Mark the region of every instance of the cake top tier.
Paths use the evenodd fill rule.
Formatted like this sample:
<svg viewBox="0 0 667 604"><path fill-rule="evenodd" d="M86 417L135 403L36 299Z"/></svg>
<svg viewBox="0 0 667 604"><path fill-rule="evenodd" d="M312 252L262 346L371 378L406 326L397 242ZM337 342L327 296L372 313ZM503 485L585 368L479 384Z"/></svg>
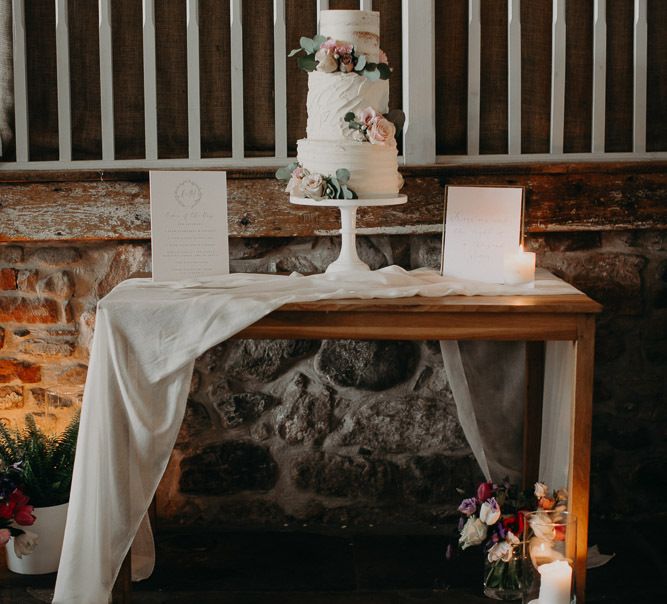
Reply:
<svg viewBox="0 0 667 604"><path fill-rule="evenodd" d="M356 10L325 10L320 12L320 34L342 42L346 42L353 45L357 56L364 54L369 62L378 62L380 49L379 42L379 12Z"/></svg>

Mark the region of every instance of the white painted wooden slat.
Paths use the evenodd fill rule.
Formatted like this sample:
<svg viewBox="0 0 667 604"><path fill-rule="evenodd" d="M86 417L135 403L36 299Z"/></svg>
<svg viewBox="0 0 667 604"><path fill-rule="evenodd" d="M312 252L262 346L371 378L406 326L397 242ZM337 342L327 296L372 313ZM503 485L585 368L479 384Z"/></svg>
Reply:
<svg viewBox="0 0 667 604"><path fill-rule="evenodd" d="M372 0L360 0L359 5L360 10L371 11L372 11Z"/></svg>
<svg viewBox="0 0 667 604"><path fill-rule="evenodd" d="M506 165L540 163L587 162L615 162L648 161L653 160L657 161L667 160L667 152L648 152L644 153L620 152L608 152L604 153L562 153L558 154L544 153L525 153L520 155L496 154L485 154L481 156L459 155L440 155L436 157L436 164L453 166L460 165L478 165L482 164L497 165Z"/></svg>
<svg viewBox="0 0 667 604"><path fill-rule="evenodd" d="M13 62L14 84L15 140L16 158L17 162L27 162L29 157L28 130L28 108L26 62L25 17L25 11L24 0L12 0L13 30Z"/></svg>
<svg viewBox="0 0 667 604"><path fill-rule="evenodd" d="M521 95L521 32L520 9L520 0L508 0L508 152L513 155L521 153L521 110L522 106Z"/></svg>
<svg viewBox="0 0 667 604"><path fill-rule="evenodd" d="M57 78L58 125L59 145L59 159L65 162L70 161L72 156L71 139L71 107L70 84L69 40L68 21L68 13L67 0L56 0L55 6L56 12L56 44Z"/></svg>
<svg viewBox="0 0 667 604"><path fill-rule="evenodd" d="M317 22L317 33L321 32L320 31L320 12L324 10L329 10L329 0L316 0Z"/></svg>
<svg viewBox="0 0 667 604"><path fill-rule="evenodd" d="M403 106L406 116L403 138L403 154L404 162L410 164L424 164L434 162L436 149L435 128L435 99L434 22L435 0L423 0L419 2L402 0Z"/></svg>
<svg viewBox="0 0 667 604"><path fill-rule="evenodd" d="M481 33L480 0L469 0L468 19L468 100L467 123L467 151L469 155L479 155L480 121L481 67Z"/></svg>
<svg viewBox="0 0 667 604"><path fill-rule="evenodd" d="M551 120L550 153L563 153L564 127L565 99L566 43L565 0L553 0L552 19L552 69L551 102Z"/></svg>
<svg viewBox="0 0 667 604"><path fill-rule="evenodd" d="M114 131L113 80L112 34L111 29L111 0L99 0L99 44L100 78L101 122L102 144L102 156L104 160L112 160L115 154Z"/></svg>
<svg viewBox="0 0 667 604"><path fill-rule="evenodd" d="M287 113L286 74L286 36L285 13L285 0L274 0L273 5L274 29L274 113L275 135L275 157L282 158L287 158Z"/></svg>
<svg viewBox="0 0 667 604"><path fill-rule="evenodd" d="M592 144L591 148L593 153L602 153L605 149L606 90L606 43L607 35L606 12L606 0L594 0L593 47L593 79L592 102Z"/></svg>
<svg viewBox="0 0 667 604"><path fill-rule="evenodd" d="M633 49L634 59L633 104L633 151L640 154L646 150L646 115L647 93L647 0L635 0L634 15L634 45Z"/></svg>
<svg viewBox="0 0 667 604"><path fill-rule="evenodd" d="M154 0L143 0L143 76L144 98L145 156L149 160L154 160L158 158L157 125L156 48L155 27L155 9Z"/></svg>
<svg viewBox="0 0 667 604"><path fill-rule="evenodd" d="M243 73L242 0L230 0L231 56L231 97L232 119L232 157L237 160L244 157L244 110L243 87Z"/></svg>
<svg viewBox="0 0 667 604"><path fill-rule="evenodd" d="M199 62L199 0L187 0L187 19L186 23L187 43L187 87L188 109L188 158L198 160L201 156L201 131L200 108L200 85Z"/></svg>

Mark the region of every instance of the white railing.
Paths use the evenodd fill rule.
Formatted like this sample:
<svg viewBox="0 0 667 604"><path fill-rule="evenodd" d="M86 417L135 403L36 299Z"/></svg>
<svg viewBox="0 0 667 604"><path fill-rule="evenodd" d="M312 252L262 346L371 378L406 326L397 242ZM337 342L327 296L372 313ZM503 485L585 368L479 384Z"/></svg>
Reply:
<svg viewBox="0 0 667 604"><path fill-rule="evenodd" d="M435 56L435 0L402 0L403 106L407 116L401 161L405 164L522 162L527 161L583 161L600 160L667 159L667 152L646 153L647 0L634 0L633 142L632 153L605 153L606 0L594 0L592 98L591 153L563 153L565 110L565 57L566 45L565 0L553 0L550 153L525 155L521 151L521 43L520 0L508 0L508 154L480 156L480 70L481 53L480 0L469 0L468 41L468 142L466 155L436 155ZM273 157L244 157L244 129L242 0L230 0L232 158L201 158L199 43L199 0L187 0L187 63L188 157L181 159L159 159L158 154L155 0L143 0L143 77L145 112L145 159L121 160L115 158L114 139L113 73L111 0L99 0L99 35L102 160L72 160L68 9L67 0L54 0L56 19L57 91L59 135L59 159L55 161L31 161L29 155L29 133L26 71L25 0L12 0L16 161L0 162L0 170L272 166L284 164L287 157L286 46L285 0L273 0L275 153ZM313 0L319 10L328 8L329 0ZM360 9L371 9L372 0L359 0Z"/></svg>

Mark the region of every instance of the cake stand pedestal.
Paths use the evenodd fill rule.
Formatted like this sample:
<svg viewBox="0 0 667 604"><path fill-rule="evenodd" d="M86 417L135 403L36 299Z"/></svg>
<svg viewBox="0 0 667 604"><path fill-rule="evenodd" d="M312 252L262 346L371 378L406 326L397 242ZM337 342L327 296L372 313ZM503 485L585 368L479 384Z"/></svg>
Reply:
<svg viewBox="0 0 667 604"><path fill-rule="evenodd" d="M379 198L351 199L350 200L332 199L315 200L296 196L290 196L290 203L297 205L328 207L339 207L341 215L341 250L338 259L329 265L325 272L330 273L357 271L369 271L370 267L359 258L356 246L356 213L358 207L365 207L399 205L407 202L407 195L399 194L393 197Z"/></svg>

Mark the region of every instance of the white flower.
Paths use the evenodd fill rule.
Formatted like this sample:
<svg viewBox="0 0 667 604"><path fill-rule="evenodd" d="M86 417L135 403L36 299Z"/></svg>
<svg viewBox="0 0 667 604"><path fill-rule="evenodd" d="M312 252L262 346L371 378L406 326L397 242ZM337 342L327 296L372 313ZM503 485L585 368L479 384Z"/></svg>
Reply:
<svg viewBox="0 0 667 604"><path fill-rule="evenodd" d="M302 178L295 176L293 173L286 187L285 192L292 194L299 192Z"/></svg>
<svg viewBox="0 0 667 604"><path fill-rule="evenodd" d="M459 543L462 547L462 549L466 549L467 547L477 545L483 542L487 535L487 526L478 518L470 516L462 529Z"/></svg>
<svg viewBox="0 0 667 604"><path fill-rule="evenodd" d="M549 491L549 490L548 486L544 483L536 482L534 486L535 490L534 491L535 496L539 499L548 495Z"/></svg>
<svg viewBox="0 0 667 604"><path fill-rule="evenodd" d="M542 512L537 512L530 518L529 522L534 534L538 539L546 541L553 541L555 537L555 530L553 524L549 515Z"/></svg>
<svg viewBox="0 0 667 604"><path fill-rule="evenodd" d="M502 541L497 543L491 547L487 555L489 562L496 562L500 560L504 562L509 562L513 557L513 548L511 544L506 541Z"/></svg>
<svg viewBox="0 0 667 604"><path fill-rule="evenodd" d="M354 130L352 134L352 139L358 142L366 142L366 137L364 133L359 130Z"/></svg>
<svg viewBox="0 0 667 604"><path fill-rule="evenodd" d="M507 542L512 545L517 545L521 542L520 541L511 531L507 531L505 538L506 542Z"/></svg>
<svg viewBox="0 0 667 604"><path fill-rule="evenodd" d="M490 526L496 523L499 519L501 515L500 509L497 503L493 497L482 504L480 509L479 516L482 521L486 524Z"/></svg>
<svg viewBox="0 0 667 604"><path fill-rule="evenodd" d="M21 558L25 555L31 554L37 545L38 541L38 535L30 531L25 531L14 538L14 551L17 557Z"/></svg>
<svg viewBox="0 0 667 604"><path fill-rule="evenodd" d="M305 176L301 180L300 187L306 196L315 199L321 199L324 193L325 187L325 183L323 178L320 174L312 173Z"/></svg>
<svg viewBox="0 0 667 604"><path fill-rule="evenodd" d="M324 48L320 48L315 54L315 58L318 63L316 69L321 72L330 73L338 70L338 62L333 55L328 50Z"/></svg>

